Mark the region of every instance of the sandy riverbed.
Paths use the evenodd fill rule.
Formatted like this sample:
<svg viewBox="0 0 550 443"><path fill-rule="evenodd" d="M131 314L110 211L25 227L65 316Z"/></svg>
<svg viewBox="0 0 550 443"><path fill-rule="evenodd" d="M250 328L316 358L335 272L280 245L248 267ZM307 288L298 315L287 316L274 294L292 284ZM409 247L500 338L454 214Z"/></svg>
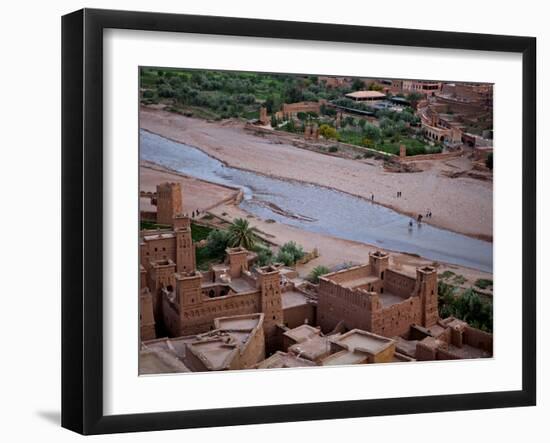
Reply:
<svg viewBox="0 0 550 443"><path fill-rule="evenodd" d="M277 245L281 245L289 241L294 241L308 251L317 248L320 253L319 257L298 268L298 272L304 277L315 267L321 264L330 268L347 263L361 264L368 262L368 254L381 248L366 244L302 230L282 223L269 223L244 211L234 204L222 204L208 211L229 221L239 217L248 219L251 225L261 231L264 237ZM433 261L412 255L390 251L392 265L406 273L414 276L417 267L434 264ZM438 274L447 270L463 276L466 280L465 285L470 286L479 278L492 279L492 274L461 266L442 263L437 263Z"/></svg>
<svg viewBox="0 0 550 443"><path fill-rule="evenodd" d="M452 162L424 162L421 173L393 173L385 171L378 162L366 162L329 156L298 148L287 143L276 143L245 131L240 123L209 122L159 110L142 107L140 111L140 127L147 130L179 142L194 146L230 166L287 179L299 180L326 186L366 198L374 194L375 201L405 214L424 214L429 208L433 215L429 222L436 226L479 238L492 239L492 183L467 177L451 178L441 175L445 169L452 170ZM402 192L402 198L395 197L398 190Z"/></svg>
<svg viewBox="0 0 550 443"><path fill-rule="evenodd" d="M304 278L315 266L324 265L330 268L346 263L367 263L369 253L381 248L366 244L302 230L282 223L270 223L244 211L234 204L224 202L235 196L236 191L222 186L172 172L154 164L142 162L140 169L140 189L146 191L154 191L156 185L165 181L180 182L182 187L184 211L189 213L193 210L198 208L202 210L209 208L209 212L228 221L241 217L248 219L251 225L261 231L263 237L276 245L281 245L289 241L294 241L303 246L304 250L311 251L316 247L320 253L319 257L302 266L298 270ZM407 254L391 252L391 264L404 272L414 275L416 267L434 263L430 260ZM449 270L464 277L466 286L473 284L478 278L492 278L491 274L460 266L442 263L438 265L438 273ZM141 199L140 210L149 210L154 209L146 199Z"/></svg>

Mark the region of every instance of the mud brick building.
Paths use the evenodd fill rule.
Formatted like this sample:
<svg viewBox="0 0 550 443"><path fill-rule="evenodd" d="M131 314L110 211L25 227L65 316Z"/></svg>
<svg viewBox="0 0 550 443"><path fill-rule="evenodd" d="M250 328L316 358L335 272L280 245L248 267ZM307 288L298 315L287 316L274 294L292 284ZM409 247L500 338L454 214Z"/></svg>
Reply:
<svg viewBox="0 0 550 443"><path fill-rule="evenodd" d="M320 277L317 315L319 324L325 333L336 327L342 321L347 329L357 328L387 337L406 334L412 324L418 324L428 328L438 322L437 275L435 269L431 267L417 268L416 279L389 268L389 255L378 251L370 254L368 264L354 267Z"/></svg>
<svg viewBox="0 0 550 443"><path fill-rule="evenodd" d="M143 341L140 352L140 374L166 372L196 372L230 370L249 368L265 359L265 346L263 330L264 314L251 314L247 315L215 318L214 323L215 329L202 334Z"/></svg>

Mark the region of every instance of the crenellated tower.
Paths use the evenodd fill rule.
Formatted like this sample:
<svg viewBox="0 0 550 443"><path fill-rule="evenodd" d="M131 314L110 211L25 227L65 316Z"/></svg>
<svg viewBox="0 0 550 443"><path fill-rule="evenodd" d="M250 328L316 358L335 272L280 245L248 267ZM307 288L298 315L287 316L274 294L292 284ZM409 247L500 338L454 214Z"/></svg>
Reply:
<svg viewBox="0 0 550 443"><path fill-rule="evenodd" d="M174 231L176 236L176 266L177 272L190 272L195 271L196 267L195 248L192 239L191 225L190 218L180 214L173 218Z"/></svg>
<svg viewBox="0 0 550 443"><path fill-rule="evenodd" d="M257 267L258 281L258 286L261 292L261 309L264 314L264 332L268 343L274 339L276 334L277 325L283 324L283 317L281 291L280 278L279 270L272 266Z"/></svg>
<svg viewBox="0 0 550 443"><path fill-rule="evenodd" d="M182 213L183 209L181 187L180 183L167 182L157 185L156 197L157 213L157 223L168 225L172 225L174 217L178 214Z"/></svg>
<svg viewBox="0 0 550 443"><path fill-rule="evenodd" d="M427 328L436 324L439 319L438 308L438 293L437 274L435 268L429 266L425 266L417 269L416 274L416 282L415 293L421 298L421 312L422 326Z"/></svg>

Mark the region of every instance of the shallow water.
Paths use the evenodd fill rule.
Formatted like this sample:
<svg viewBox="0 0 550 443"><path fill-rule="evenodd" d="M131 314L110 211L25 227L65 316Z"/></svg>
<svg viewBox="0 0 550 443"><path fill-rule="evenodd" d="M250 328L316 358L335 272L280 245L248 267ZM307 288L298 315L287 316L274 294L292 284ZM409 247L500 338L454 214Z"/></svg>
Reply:
<svg viewBox="0 0 550 443"><path fill-rule="evenodd" d="M492 243L472 238L425 224L409 228L409 218L392 210L348 194L327 188L295 181L287 181L229 167L196 148L169 140L145 131L140 131L140 158L207 181L241 188L244 192L241 208L264 219L271 219L310 231L375 245L388 249L417 254L423 257L492 272Z"/></svg>

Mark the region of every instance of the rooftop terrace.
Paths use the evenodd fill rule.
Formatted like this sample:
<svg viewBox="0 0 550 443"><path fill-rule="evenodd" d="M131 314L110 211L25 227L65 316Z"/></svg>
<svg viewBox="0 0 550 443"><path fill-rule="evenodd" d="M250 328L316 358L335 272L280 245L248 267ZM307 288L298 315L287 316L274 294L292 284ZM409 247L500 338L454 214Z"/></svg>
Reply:
<svg viewBox="0 0 550 443"><path fill-rule="evenodd" d="M316 336L320 336L320 330L312 326L304 324L297 327L284 332L284 335L292 339L295 343L300 343Z"/></svg>
<svg viewBox="0 0 550 443"><path fill-rule="evenodd" d="M368 356L365 352L357 351L352 352L344 350L331 355L322 360L321 365L323 366L340 365L363 364L368 363Z"/></svg>
<svg viewBox="0 0 550 443"><path fill-rule="evenodd" d="M335 342L351 351L361 350L373 354L377 354L386 349L395 342L391 339L368 332L356 329L354 329L344 334L335 341Z"/></svg>
<svg viewBox="0 0 550 443"><path fill-rule="evenodd" d="M285 309L306 304L308 303L309 298L304 294L300 292L293 290L282 292L281 296L282 300L282 308Z"/></svg>
<svg viewBox="0 0 550 443"><path fill-rule="evenodd" d="M276 353L256 365L257 369L287 368L302 367L316 366L315 363L306 359L300 358L295 355L291 353L285 353L278 350Z"/></svg>
<svg viewBox="0 0 550 443"><path fill-rule="evenodd" d="M231 330L250 331L260 325L263 320L263 314L257 313L259 314L249 314L236 316L216 318L214 322L216 329L227 330Z"/></svg>

